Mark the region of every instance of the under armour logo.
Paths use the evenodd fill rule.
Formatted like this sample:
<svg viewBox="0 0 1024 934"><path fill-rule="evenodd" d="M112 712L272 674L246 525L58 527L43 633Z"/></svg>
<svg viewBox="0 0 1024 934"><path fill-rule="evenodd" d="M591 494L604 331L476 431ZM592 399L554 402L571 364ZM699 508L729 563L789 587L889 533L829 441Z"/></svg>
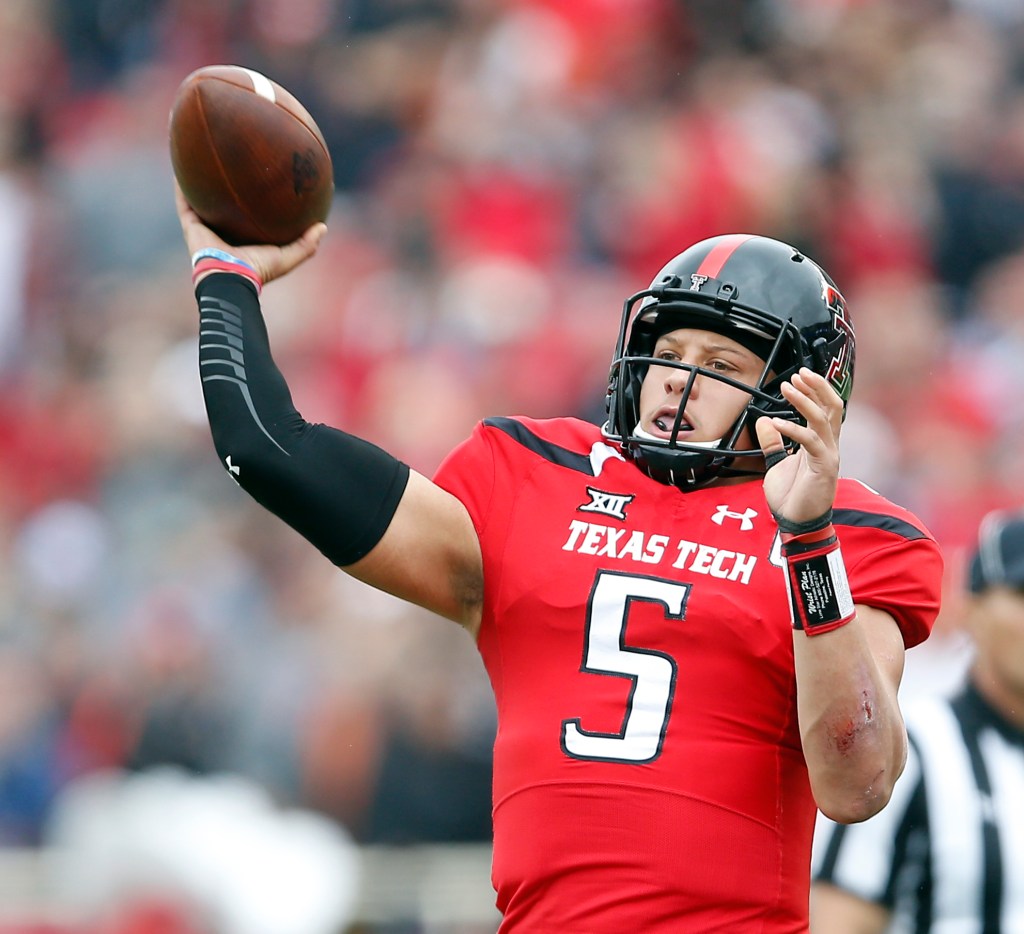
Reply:
<svg viewBox="0 0 1024 934"><path fill-rule="evenodd" d="M749 507L742 513L738 513L730 510L728 506L724 505L718 505L716 514L712 516L712 521L722 527L726 518L738 520L740 523L740 531L748 531L754 528L752 519L758 515L757 511Z"/></svg>
<svg viewBox="0 0 1024 934"><path fill-rule="evenodd" d="M625 507L635 498L635 494L614 494L587 487L587 492L590 497L591 501L578 507L578 511L593 512L611 516L622 520L626 520Z"/></svg>
<svg viewBox="0 0 1024 934"><path fill-rule="evenodd" d="M707 282L709 277L705 275L695 274L691 274L690 278L691 284L691 288L694 290L698 290Z"/></svg>
<svg viewBox="0 0 1024 934"><path fill-rule="evenodd" d="M232 463L231 455L228 455L225 459L226 468L234 481L237 483L239 481L235 478L240 475L240 467Z"/></svg>

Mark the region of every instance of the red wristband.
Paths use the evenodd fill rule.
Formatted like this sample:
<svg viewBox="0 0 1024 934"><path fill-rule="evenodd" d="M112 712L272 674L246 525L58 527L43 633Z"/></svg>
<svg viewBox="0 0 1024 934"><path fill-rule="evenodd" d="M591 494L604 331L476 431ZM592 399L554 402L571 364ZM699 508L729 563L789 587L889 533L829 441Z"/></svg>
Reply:
<svg viewBox="0 0 1024 934"><path fill-rule="evenodd" d="M197 261L193 268L192 280L194 285L202 274L213 272L225 272L243 276L255 286L257 294L261 294L262 282L258 274L249 265L239 262L234 262L213 258L202 258Z"/></svg>
<svg viewBox="0 0 1024 934"><path fill-rule="evenodd" d="M792 614L793 627L809 636L817 635L832 631L850 622L855 616L855 608L838 539L833 525L823 529L799 535L781 533L782 551L786 561L786 579Z"/></svg>

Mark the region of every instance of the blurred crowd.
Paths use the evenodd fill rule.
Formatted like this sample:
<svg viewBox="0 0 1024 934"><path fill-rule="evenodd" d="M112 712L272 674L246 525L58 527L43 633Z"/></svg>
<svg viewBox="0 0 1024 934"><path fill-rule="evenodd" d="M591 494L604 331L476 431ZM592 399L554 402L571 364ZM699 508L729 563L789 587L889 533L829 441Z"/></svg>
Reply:
<svg viewBox="0 0 1024 934"><path fill-rule="evenodd" d="M264 72L297 96L320 124L335 160L336 198L320 256L263 293L273 345L302 415L369 437L426 474L487 414L574 415L599 421L621 303L689 242L721 232L753 231L795 243L830 270L849 301L859 340L855 394L843 436L844 470L917 512L947 551L949 597L934 642L957 646L961 560L986 510L1021 505L1024 450L1024 13L1019 0L3 0L0 16L0 846L39 844L60 791L82 775L171 764L201 775L230 771L255 780L278 801L322 812L361 841L487 840L493 703L471 641L457 628L353 582L227 480L208 438L196 365L196 313L172 193L166 122L177 84L197 66L233 62Z"/></svg>

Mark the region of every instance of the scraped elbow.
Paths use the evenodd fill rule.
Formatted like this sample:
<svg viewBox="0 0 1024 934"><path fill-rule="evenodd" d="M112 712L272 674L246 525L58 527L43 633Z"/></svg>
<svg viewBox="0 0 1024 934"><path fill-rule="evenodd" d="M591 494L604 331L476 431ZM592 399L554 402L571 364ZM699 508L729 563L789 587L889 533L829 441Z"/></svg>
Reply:
<svg viewBox="0 0 1024 934"><path fill-rule="evenodd" d="M815 794L816 802L820 811L827 817L839 824L852 824L864 821L879 813L888 803L892 794L894 783L880 777L865 788L848 790L844 789L825 794Z"/></svg>

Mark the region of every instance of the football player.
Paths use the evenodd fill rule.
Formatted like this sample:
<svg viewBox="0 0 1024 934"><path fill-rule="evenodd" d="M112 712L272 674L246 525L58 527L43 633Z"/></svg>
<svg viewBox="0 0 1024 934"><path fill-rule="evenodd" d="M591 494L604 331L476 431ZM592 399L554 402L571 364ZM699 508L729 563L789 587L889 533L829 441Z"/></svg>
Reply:
<svg viewBox="0 0 1024 934"><path fill-rule="evenodd" d="M807 929L810 848L816 807L840 822L861 821L883 808L904 765L907 741L896 697L906 648L926 638L938 608L942 561L934 539L915 516L854 480L839 478L839 433L854 374L854 333L843 297L817 263L785 243L754 235L721 236L688 247L625 303L607 391L607 421L602 428L577 419L485 418L429 480L366 441L301 418L272 359L259 302L260 288L313 255L326 228L318 224L289 246L229 247L204 225L179 194L178 206L201 311L201 379L216 450L236 481L348 573L460 623L475 637L497 699L498 729L494 752L493 875L504 932L801 932Z"/></svg>

